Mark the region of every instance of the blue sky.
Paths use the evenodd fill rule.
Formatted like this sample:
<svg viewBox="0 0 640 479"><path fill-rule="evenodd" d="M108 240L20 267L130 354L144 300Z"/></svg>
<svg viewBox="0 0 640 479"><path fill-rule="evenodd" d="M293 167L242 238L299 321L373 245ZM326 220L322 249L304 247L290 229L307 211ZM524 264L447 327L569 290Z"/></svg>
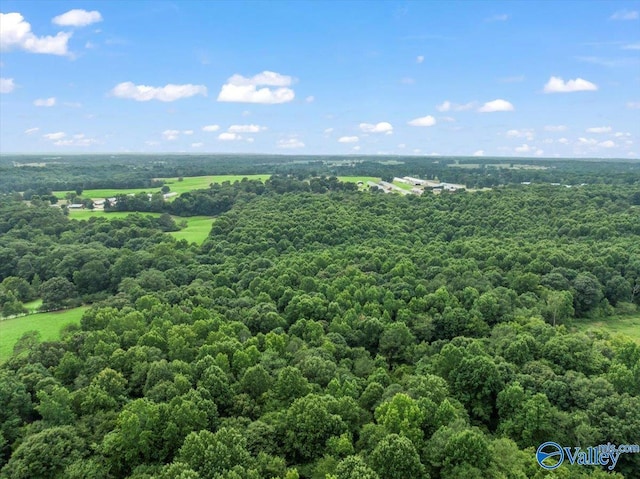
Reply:
<svg viewBox="0 0 640 479"><path fill-rule="evenodd" d="M87 2L3 0L0 30L0 153L181 152L195 153L370 154L469 155L541 157L640 157L640 2L609 1L471 2L400 2L330 1L326 2L122 1Z"/></svg>

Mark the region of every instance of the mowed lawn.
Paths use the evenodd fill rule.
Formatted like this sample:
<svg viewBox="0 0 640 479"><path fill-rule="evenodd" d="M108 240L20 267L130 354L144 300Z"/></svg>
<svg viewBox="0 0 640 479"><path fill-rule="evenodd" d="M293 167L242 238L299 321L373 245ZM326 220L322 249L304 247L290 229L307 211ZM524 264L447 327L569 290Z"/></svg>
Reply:
<svg viewBox="0 0 640 479"><path fill-rule="evenodd" d="M184 177L182 181L178 181L178 177L172 178L156 178L164 181L166 185L170 187L171 191L179 194L194 190L208 188L211 183L221 183L227 181L231 182L240 181L244 178L262 181L266 181L271 176L268 174L258 174L256 175L219 175L192 177ZM160 187L154 188L107 189L88 189L83 191L81 196L93 199L101 199L113 197L119 194L133 194L143 192L149 193L160 192ZM66 194L73 191L69 190L67 191L55 191L54 195L63 200Z"/></svg>
<svg viewBox="0 0 640 479"><path fill-rule="evenodd" d="M370 181L377 183L382 179L378 177L356 176L338 176L338 179L342 182L348 182L355 183L362 182L365 186L369 180Z"/></svg>
<svg viewBox="0 0 640 479"><path fill-rule="evenodd" d="M40 331L40 341L50 341L60 339L60 329L69 323L78 324L83 314L88 308L88 306L85 306L62 311L32 314L24 316L0 321L0 364L12 355L14 345L25 332L35 330Z"/></svg>
<svg viewBox="0 0 640 479"><path fill-rule="evenodd" d="M168 233L178 240L186 239L189 242L200 244L207 238L211 229L214 219L213 217L205 216L195 216L191 217L187 217L183 218L179 217L174 217L177 223L183 220L187 220L187 227L177 231Z"/></svg>
<svg viewBox="0 0 640 479"><path fill-rule="evenodd" d="M178 240L184 239L190 242L201 244L209 234L214 218L209 216L200 216L186 217L172 216L175 222L179 225L186 220L186 226L179 231L168 232ZM154 213L144 212L140 213L132 212L105 212L102 210L69 210L69 218L79 220L87 220L92 217L103 217L110 219L124 218L132 214L148 215L150 216L159 217L162 213Z"/></svg>
<svg viewBox="0 0 640 479"><path fill-rule="evenodd" d="M632 316L616 316L608 318L596 320L575 320L574 325L579 331L585 332L591 330L605 330L613 334L619 334L627 336L631 338L635 341L640 344L640 315L634 315Z"/></svg>

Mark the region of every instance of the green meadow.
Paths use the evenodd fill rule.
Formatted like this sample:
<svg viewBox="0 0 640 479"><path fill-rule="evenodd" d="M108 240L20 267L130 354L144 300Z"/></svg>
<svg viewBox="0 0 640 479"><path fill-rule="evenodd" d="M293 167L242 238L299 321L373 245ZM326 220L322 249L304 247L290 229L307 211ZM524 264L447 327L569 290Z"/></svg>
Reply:
<svg viewBox="0 0 640 479"><path fill-rule="evenodd" d="M206 238L210 232L213 221L213 217L205 216L181 217L177 216L172 216L178 225L187 224L180 231L168 232L178 240L184 239L190 242L201 244ZM146 212L142 213L126 212L105 212L102 210L69 210L69 218L77 220L87 220L92 217L103 217L110 219L124 218L132 214L148 215L158 217L162 213L152 213Z"/></svg>
<svg viewBox="0 0 640 479"><path fill-rule="evenodd" d="M18 340L25 332L35 330L39 331L41 341L50 341L60 339L60 329L69 323L78 324L83 314L89 307L85 306L61 311L32 314L20 317L2 320L0 322L0 364L11 356L15 344Z"/></svg>
<svg viewBox="0 0 640 479"><path fill-rule="evenodd" d="M342 182L351 182L353 183L362 182L365 186L369 180L370 181L377 183L382 179L378 177L358 176L338 176L338 179Z"/></svg>
<svg viewBox="0 0 640 479"><path fill-rule="evenodd" d="M640 343L640 315L635 315L631 316L614 316L609 318L594 320L586 320L582 319L574 321L573 326L578 330L584 332L592 330L605 330L613 334L618 334L628 336L638 343Z"/></svg>
<svg viewBox="0 0 640 479"><path fill-rule="evenodd" d="M208 188L211 183L221 183L227 181L231 182L240 181L244 178L261 181L265 181L271 176L268 174L257 174L255 175L220 175L189 177L185 177L180 182L178 177L172 178L156 178L164 181L166 185L170 187L171 191L179 194L194 190ZM90 198L95 200L113 197L120 194L133 194L143 192L150 193L159 192L161 188L142 188L120 189L87 189L82 192L82 196ZM54 195L63 200L66 194L72 192L70 189L66 191L55 191Z"/></svg>

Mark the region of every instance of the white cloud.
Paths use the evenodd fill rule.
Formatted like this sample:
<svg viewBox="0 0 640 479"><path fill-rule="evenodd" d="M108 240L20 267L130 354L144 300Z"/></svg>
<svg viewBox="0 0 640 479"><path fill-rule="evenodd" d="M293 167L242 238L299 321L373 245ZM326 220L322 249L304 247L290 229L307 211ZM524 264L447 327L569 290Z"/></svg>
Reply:
<svg viewBox="0 0 640 479"><path fill-rule="evenodd" d="M608 133L612 131L612 128L608 126L603 126L601 127L594 127L588 128L587 127L586 132L591 133Z"/></svg>
<svg viewBox="0 0 640 479"><path fill-rule="evenodd" d="M635 43L633 44L629 44L622 47L622 49L627 50L640 50L640 43Z"/></svg>
<svg viewBox="0 0 640 479"><path fill-rule="evenodd" d="M640 15L638 11L632 11L624 9L622 10L617 11L609 18L612 20L636 20L640 18Z"/></svg>
<svg viewBox="0 0 640 479"><path fill-rule="evenodd" d="M361 147L358 145L356 146L355 146L351 149L354 151L360 151Z"/></svg>
<svg viewBox="0 0 640 479"><path fill-rule="evenodd" d="M614 137L618 138L629 137L631 136L631 134L627 132L616 132L614 135Z"/></svg>
<svg viewBox="0 0 640 479"><path fill-rule="evenodd" d="M568 130L566 125L548 125L544 127L545 132L546 131L553 132L560 132Z"/></svg>
<svg viewBox="0 0 640 479"><path fill-rule="evenodd" d="M626 107L629 109L640 109L640 102L627 102Z"/></svg>
<svg viewBox="0 0 640 479"><path fill-rule="evenodd" d="M343 143L355 143L359 141L359 138L356 136L343 136L338 139L338 142Z"/></svg>
<svg viewBox="0 0 640 479"><path fill-rule="evenodd" d="M197 95L207 96L207 89L204 85L182 84L184 85L169 84L163 87L155 87L143 85L136 85L131 82L124 82L115 86L110 93L115 96L120 98L133 99L137 101L144 101L157 100L165 102L171 102L179 99L191 97Z"/></svg>
<svg viewBox="0 0 640 479"><path fill-rule="evenodd" d="M61 26L68 26L81 27L102 21L102 17L99 11L88 11L80 9L73 9L52 19L52 23Z"/></svg>
<svg viewBox="0 0 640 479"><path fill-rule="evenodd" d="M196 143L192 143L191 146L193 148L198 148L204 146L204 143L200 142L194 142Z"/></svg>
<svg viewBox="0 0 640 479"><path fill-rule="evenodd" d="M505 83L515 83L522 82L526 79L524 75L518 75L516 76L504 77L499 79L500 82Z"/></svg>
<svg viewBox="0 0 640 479"><path fill-rule="evenodd" d="M40 129L37 127L33 127L35 128L30 128L24 131L25 134L30 135L39 131Z"/></svg>
<svg viewBox="0 0 640 479"><path fill-rule="evenodd" d="M569 142L569 140L568 139L563 137L563 138L558 139L557 142L561 144L568 144Z"/></svg>
<svg viewBox="0 0 640 479"><path fill-rule="evenodd" d="M242 138L241 136L235 133L225 132L221 133L218 137L219 140L224 141L230 141L241 140Z"/></svg>
<svg viewBox="0 0 640 479"><path fill-rule="evenodd" d="M295 138L292 138L288 139L279 140L276 147L280 148L289 149L295 149L302 148L306 145L303 142Z"/></svg>
<svg viewBox="0 0 640 479"><path fill-rule="evenodd" d="M608 140L606 141L605 141L598 143L598 146L606 148L612 148L616 147L616 145L612 140Z"/></svg>
<svg viewBox="0 0 640 479"><path fill-rule="evenodd" d="M511 129L506 132L506 136L512 138L525 138L530 141L534 138L534 130L530 129L520 129L522 130L515 129Z"/></svg>
<svg viewBox="0 0 640 479"><path fill-rule="evenodd" d="M231 125L228 129L229 132L236 133L257 133L261 131L268 129L263 126L252 124L249 125Z"/></svg>
<svg viewBox="0 0 640 479"><path fill-rule="evenodd" d="M589 139L582 137L581 136L578 140L579 144L584 145L593 146L597 144L597 140L593 139Z"/></svg>
<svg viewBox="0 0 640 479"><path fill-rule="evenodd" d="M324 134L331 134L334 130L334 128L333 128L329 127L331 128L327 128L324 130Z"/></svg>
<svg viewBox="0 0 640 479"><path fill-rule="evenodd" d="M265 71L250 78L236 74L229 78L226 84L223 85L219 94L217 100L221 102L236 102L270 104L276 104L290 102L295 98L295 92L289 87L293 82L292 77L269 71Z"/></svg>
<svg viewBox="0 0 640 479"><path fill-rule="evenodd" d="M416 57L416 63L420 64L424 62L425 57L422 55L420 55Z"/></svg>
<svg viewBox="0 0 640 479"><path fill-rule="evenodd" d="M56 133L51 133L43 135L44 138L50 140L55 141L60 140L66 137L66 133L62 132L54 132Z"/></svg>
<svg viewBox="0 0 640 479"><path fill-rule="evenodd" d="M487 22L508 21L507 20L510 18L508 14L498 14L496 15L495 15L486 19Z"/></svg>
<svg viewBox="0 0 640 479"><path fill-rule="evenodd" d="M440 117L440 121L447 122L454 122L456 121L455 118L448 116L443 116L445 117Z"/></svg>
<svg viewBox="0 0 640 479"><path fill-rule="evenodd" d="M49 97L51 98L43 99L37 99L32 103L36 106L41 107L51 107L55 105L56 103L56 98L54 97Z"/></svg>
<svg viewBox="0 0 640 479"><path fill-rule="evenodd" d="M401 143L396 146L400 149L402 149L406 148L406 144L402 143Z"/></svg>
<svg viewBox="0 0 640 479"><path fill-rule="evenodd" d="M182 133L185 135L189 135L187 136L193 135L194 131L192 130L185 130Z"/></svg>
<svg viewBox="0 0 640 479"><path fill-rule="evenodd" d="M421 117L413 119L408 122L408 125L413 126L424 127L428 127L432 126L436 124L436 119L432 116L428 115L428 116Z"/></svg>
<svg viewBox="0 0 640 479"><path fill-rule="evenodd" d="M363 132L368 133L385 133L390 134L393 130L393 126L388 122L380 122L376 124L364 123L359 123L359 127Z"/></svg>
<svg viewBox="0 0 640 479"><path fill-rule="evenodd" d="M59 146L79 146L83 147L90 146L94 144L98 143L98 141L92 138L88 138L83 134L76 134L71 138L61 139L54 141L54 145Z"/></svg>
<svg viewBox="0 0 640 479"><path fill-rule="evenodd" d="M535 152L536 156L542 156L544 154L544 150L540 149L537 149Z"/></svg>
<svg viewBox="0 0 640 479"><path fill-rule="evenodd" d="M480 157L484 156L485 153L484 150L478 150L474 152L472 156L476 157Z"/></svg>
<svg viewBox="0 0 640 479"><path fill-rule="evenodd" d="M518 153L526 153L531 152L531 148L528 144L524 144L520 146L515 148L514 151Z"/></svg>
<svg viewBox="0 0 640 479"><path fill-rule="evenodd" d="M177 130L166 130L162 132L162 135L165 140L172 141L177 139L181 131Z"/></svg>
<svg viewBox="0 0 640 479"><path fill-rule="evenodd" d="M464 111L473 109L477 104L476 102L471 102L464 104L455 104L447 100L446 100L441 104L436 106L436 109L441 112L456 111Z"/></svg>
<svg viewBox="0 0 640 479"><path fill-rule="evenodd" d="M498 99L488 102L487 102L478 109L478 112L485 113L490 112L513 111L514 109L513 105L509 102L505 100L501 99Z"/></svg>
<svg viewBox="0 0 640 479"><path fill-rule="evenodd" d="M202 131L209 132L214 132L219 130L221 126L214 124L211 125L207 125L203 127L202 126Z"/></svg>
<svg viewBox="0 0 640 479"><path fill-rule="evenodd" d="M67 55L68 51L68 41L73 33L65 32L60 32L55 36L49 36L37 37L31 30L31 26L20 13L0 13L0 50L21 49L31 53L61 55Z"/></svg>
<svg viewBox="0 0 640 479"><path fill-rule="evenodd" d="M584 91L595 91L598 89L597 85L581 78L577 78L574 80L569 80L566 82L560 77L552 76L544 87L544 93L554 93L563 92L561 93Z"/></svg>
<svg viewBox="0 0 640 479"><path fill-rule="evenodd" d="M315 97L312 95L305 97L305 102L308 103L313 103L315 101Z"/></svg>
<svg viewBox="0 0 640 479"><path fill-rule="evenodd" d="M15 88L15 83L13 78L0 78L0 93L8 93L12 92Z"/></svg>

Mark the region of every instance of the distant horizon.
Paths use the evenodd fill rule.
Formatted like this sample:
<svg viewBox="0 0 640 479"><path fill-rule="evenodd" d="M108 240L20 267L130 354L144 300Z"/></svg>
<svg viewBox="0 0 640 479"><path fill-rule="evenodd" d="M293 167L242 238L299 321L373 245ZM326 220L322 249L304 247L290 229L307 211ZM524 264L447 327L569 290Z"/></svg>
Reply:
<svg viewBox="0 0 640 479"><path fill-rule="evenodd" d="M541 158L640 158L640 0L551 2L385 1L216 1L92 2L3 0L0 21L0 147L11 154L270 154Z"/></svg>

